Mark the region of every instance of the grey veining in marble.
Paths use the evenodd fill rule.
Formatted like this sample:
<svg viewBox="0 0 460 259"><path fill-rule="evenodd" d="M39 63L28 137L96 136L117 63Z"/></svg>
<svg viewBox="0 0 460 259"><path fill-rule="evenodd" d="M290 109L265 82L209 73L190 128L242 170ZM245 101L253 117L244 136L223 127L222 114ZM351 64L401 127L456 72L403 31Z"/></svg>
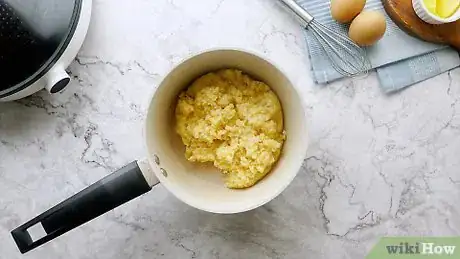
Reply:
<svg viewBox="0 0 460 259"><path fill-rule="evenodd" d="M88 36L80 53L69 69L73 79L72 86L64 93L53 96L41 93L17 102L0 104L0 259L30 258L65 259L166 258L363 258L382 235L423 235L446 236L460 235L460 101L460 70L457 69L412 87L403 92L387 96L380 92L375 73L365 78L347 79L322 87L312 84L302 31L294 19L272 0L166 0L148 1L94 0L93 18ZM291 186L279 197L264 207L238 215L213 215L191 208L174 198L161 186L144 196L99 218L24 256L19 253L9 233L14 228L125 164L144 155L142 131L145 112L151 96L162 77L171 67L190 54L211 47L239 47L262 53L285 69L303 96L309 119L311 144L304 166Z"/></svg>

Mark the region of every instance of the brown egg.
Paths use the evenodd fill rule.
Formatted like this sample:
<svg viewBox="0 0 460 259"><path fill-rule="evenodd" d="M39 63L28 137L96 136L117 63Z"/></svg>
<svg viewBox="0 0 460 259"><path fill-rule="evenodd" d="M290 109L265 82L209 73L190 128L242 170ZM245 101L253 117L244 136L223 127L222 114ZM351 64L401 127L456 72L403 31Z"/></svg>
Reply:
<svg viewBox="0 0 460 259"><path fill-rule="evenodd" d="M347 23L352 21L363 9L365 5L366 1L367 0L332 0L331 3L331 14L334 19L339 22L343 23Z"/></svg>
<svg viewBox="0 0 460 259"><path fill-rule="evenodd" d="M360 46L369 46L374 44L384 36L386 29L386 21L385 17L381 12L375 11L364 11L355 18L351 24L349 30L349 36L354 42Z"/></svg>

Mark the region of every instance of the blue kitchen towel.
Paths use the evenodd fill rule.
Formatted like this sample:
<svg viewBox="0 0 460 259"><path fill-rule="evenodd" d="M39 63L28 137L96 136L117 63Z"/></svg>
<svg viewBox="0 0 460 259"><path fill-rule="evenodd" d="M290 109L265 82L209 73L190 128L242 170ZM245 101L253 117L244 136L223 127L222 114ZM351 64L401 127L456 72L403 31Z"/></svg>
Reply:
<svg viewBox="0 0 460 259"><path fill-rule="evenodd" d="M433 77L457 67L460 66L460 59L457 51L451 48L446 48L437 51L394 63L378 68L377 69L378 76L382 90L387 93L394 92L411 85Z"/></svg>
<svg viewBox="0 0 460 259"><path fill-rule="evenodd" d="M365 9L370 10L379 10L386 15L387 20L387 30L384 37L375 45L366 49L367 54L373 68L377 68L377 72L382 90L386 92L396 91L413 84L422 81L456 67L460 66L460 58L456 51L447 46L425 42L410 36L398 28L396 24L387 16L382 5L381 0L368 0ZM336 72L325 56L324 51L310 32L307 29L305 33L312 67L313 76L317 84L323 84L344 77ZM330 0L298 0L299 4L314 16L316 20L333 29L347 33L348 27L333 20L330 14Z"/></svg>

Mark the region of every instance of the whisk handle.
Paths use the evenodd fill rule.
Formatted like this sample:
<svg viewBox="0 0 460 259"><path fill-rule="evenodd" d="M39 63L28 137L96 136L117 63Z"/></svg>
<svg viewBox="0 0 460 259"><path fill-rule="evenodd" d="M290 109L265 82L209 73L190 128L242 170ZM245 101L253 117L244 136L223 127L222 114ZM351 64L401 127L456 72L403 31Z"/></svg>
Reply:
<svg viewBox="0 0 460 259"><path fill-rule="evenodd" d="M310 14L303 8L293 0L278 0L286 6L293 12L294 12L299 19L305 24L303 24L306 28L314 19L314 17Z"/></svg>

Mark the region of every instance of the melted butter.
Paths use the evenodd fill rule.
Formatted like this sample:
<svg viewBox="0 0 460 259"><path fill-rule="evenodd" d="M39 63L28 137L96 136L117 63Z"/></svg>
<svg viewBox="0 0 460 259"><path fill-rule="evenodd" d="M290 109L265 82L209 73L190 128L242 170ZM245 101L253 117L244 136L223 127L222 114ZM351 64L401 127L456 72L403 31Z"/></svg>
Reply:
<svg viewBox="0 0 460 259"><path fill-rule="evenodd" d="M460 4L460 0L424 0L424 3L428 10L433 14L439 17L444 18L448 18L455 14L459 8Z"/></svg>

